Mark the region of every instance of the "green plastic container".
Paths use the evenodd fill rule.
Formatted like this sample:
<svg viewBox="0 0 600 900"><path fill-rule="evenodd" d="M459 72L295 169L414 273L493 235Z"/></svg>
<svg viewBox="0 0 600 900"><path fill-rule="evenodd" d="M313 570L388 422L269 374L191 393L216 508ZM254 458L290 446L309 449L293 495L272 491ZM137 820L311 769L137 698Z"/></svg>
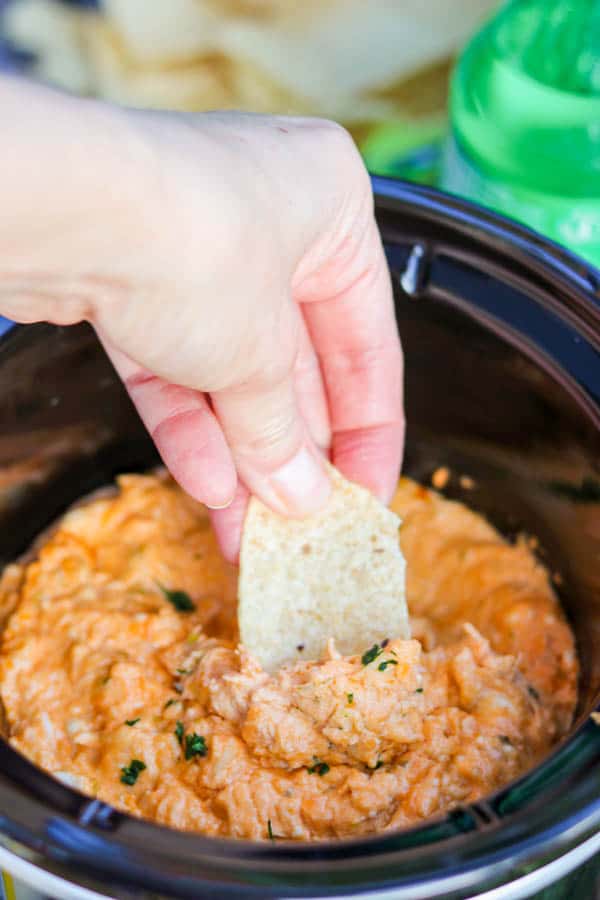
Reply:
<svg viewBox="0 0 600 900"><path fill-rule="evenodd" d="M494 18L472 39L460 58L452 79L450 103L451 135L446 148L442 169L442 187L515 218L600 266L600 0L514 0L503 5Z"/></svg>

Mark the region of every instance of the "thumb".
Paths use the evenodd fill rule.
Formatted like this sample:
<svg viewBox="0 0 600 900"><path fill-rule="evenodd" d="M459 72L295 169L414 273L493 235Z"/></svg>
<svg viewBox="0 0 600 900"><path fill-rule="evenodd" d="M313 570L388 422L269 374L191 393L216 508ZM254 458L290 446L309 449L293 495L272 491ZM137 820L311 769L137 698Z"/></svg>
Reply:
<svg viewBox="0 0 600 900"><path fill-rule="evenodd" d="M283 515L301 517L317 511L327 502L331 486L322 457L310 438L301 417L296 399L291 368L276 378L260 376L234 388L211 394L213 406L224 432L242 482L267 505Z"/></svg>

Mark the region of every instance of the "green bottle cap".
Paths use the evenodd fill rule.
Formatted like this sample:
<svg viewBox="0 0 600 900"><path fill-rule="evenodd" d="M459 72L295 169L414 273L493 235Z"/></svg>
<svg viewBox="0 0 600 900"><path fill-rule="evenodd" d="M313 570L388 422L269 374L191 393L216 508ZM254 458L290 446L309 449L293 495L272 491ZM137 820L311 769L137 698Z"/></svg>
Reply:
<svg viewBox="0 0 600 900"><path fill-rule="evenodd" d="M456 68L452 83L450 109L454 136L459 147L482 173L509 184L564 197L600 197L600 0L511 0L499 12L467 46Z"/></svg>

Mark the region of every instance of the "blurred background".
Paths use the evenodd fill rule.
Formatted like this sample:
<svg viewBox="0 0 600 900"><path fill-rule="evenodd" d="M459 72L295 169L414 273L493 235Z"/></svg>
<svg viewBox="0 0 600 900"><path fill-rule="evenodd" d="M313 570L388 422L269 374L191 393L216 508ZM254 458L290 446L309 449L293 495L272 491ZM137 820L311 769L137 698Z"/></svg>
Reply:
<svg viewBox="0 0 600 900"><path fill-rule="evenodd" d="M128 106L191 111L217 109L323 116L337 120L350 130L371 172L438 186L517 219L600 267L600 0L283 0L51 0L0 0L0 66L12 67L76 93L97 96Z"/></svg>
<svg viewBox="0 0 600 900"><path fill-rule="evenodd" d="M297 4L294 0L101 0L97 3L66 3L61 0L0 0L4 64L24 64L33 75L77 93L97 95L125 105L191 110L235 108L249 111L324 116L342 122L353 134L371 171L432 183L437 179L442 141L446 131L446 106L450 68L457 52L492 11L499 0L303 0Z"/></svg>

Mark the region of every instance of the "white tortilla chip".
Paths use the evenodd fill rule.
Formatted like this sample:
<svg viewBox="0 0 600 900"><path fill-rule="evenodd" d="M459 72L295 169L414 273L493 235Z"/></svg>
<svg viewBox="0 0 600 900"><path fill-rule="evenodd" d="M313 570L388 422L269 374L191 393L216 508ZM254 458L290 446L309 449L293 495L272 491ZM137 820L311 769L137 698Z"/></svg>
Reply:
<svg viewBox="0 0 600 900"><path fill-rule="evenodd" d="M241 641L270 673L286 662L321 658L330 637L334 639L338 650L345 655L360 653L386 638L411 637L405 598L405 562L400 549L398 534L400 519L363 488L348 482L331 467L333 490L328 506L316 515L302 519L285 518L273 512L255 498L251 500L244 527L240 560L238 615Z"/></svg>

